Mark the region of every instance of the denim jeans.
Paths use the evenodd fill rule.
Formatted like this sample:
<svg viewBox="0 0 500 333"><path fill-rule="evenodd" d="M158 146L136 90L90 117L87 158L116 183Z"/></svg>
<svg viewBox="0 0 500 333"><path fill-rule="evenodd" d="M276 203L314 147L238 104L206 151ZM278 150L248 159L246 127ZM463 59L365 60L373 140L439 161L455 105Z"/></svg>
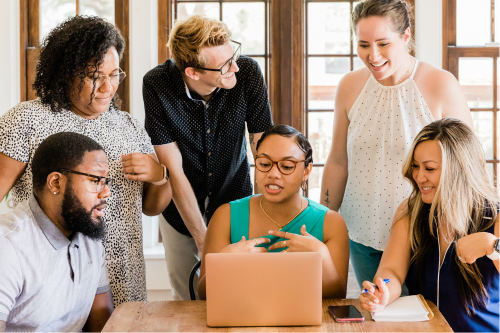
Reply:
<svg viewBox="0 0 500 333"><path fill-rule="evenodd" d="M349 241L350 247L350 258L356 278L361 291L362 287L362 283L365 281L369 281L372 282L374 277L376 273L382 257L383 251L380 251L368 246L355 242L350 239ZM408 290L405 284L403 284L401 296L409 296Z"/></svg>

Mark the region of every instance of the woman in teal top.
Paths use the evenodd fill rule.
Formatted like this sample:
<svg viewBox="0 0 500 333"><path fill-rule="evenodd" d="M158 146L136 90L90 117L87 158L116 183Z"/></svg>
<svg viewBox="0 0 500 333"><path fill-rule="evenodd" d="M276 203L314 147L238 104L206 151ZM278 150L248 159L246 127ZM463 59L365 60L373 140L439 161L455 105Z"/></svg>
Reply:
<svg viewBox="0 0 500 333"><path fill-rule="evenodd" d="M203 258L209 253L291 252L320 252L323 258L323 298L345 298L346 292L349 256L349 244L347 230L344 220L338 213L301 196L300 189L305 190L306 182L312 170L312 148L306 138L298 131L292 127L284 125L275 125L266 130L257 144L257 153L255 157L256 169L255 181L262 194L248 197L220 206L214 214L208 227L204 245ZM201 299L205 299L205 271L204 260L202 260L198 292Z"/></svg>

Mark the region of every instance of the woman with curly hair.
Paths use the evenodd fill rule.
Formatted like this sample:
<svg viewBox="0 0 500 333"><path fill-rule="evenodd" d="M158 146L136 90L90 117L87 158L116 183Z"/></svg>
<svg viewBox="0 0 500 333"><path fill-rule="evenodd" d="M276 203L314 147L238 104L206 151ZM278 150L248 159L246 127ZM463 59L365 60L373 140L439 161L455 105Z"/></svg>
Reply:
<svg viewBox="0 0 500 333"><path fill-rule="evenodd" d="M88 136L103 146L109 162L110 176L114 181L103 218L106 226L106 235L103 242L106 252L107 267L115 306L127 301L146 301L145 270L142 239L142 213L153 216L161 213L171 201L171 190L166 178L166 168L158 162L148 135L141 124L127 113L117 109L115 102L117 98L116 91L119 84L125 77L125 73L118 67L126 44L118 29L106 21L97 17L75 16L62 23L50 32L41 45L40 56L37 66L34 87L38 99L21 103L12 108L0 118L0 199L10 191L15 205L30 198L32 194L32 177L31 160L37 148L46 137L59 132L75 132ZM86 177L90 183L97 180L89 176L61 171L66 177Z"/></svg>
<svg viewBox="0 0 500 333"><path fill-rule="evenodd" d="M362 309L377 313L400 296L404 281L411 295L421 294L436 304L442 314L455 332L499 332L499 224L498 220L499 198L487 172L484 154L480 142L469 127L462 121L452 118L443 118L424 127L416 137L403 165L403 177L410 182L413 190L409 198L399 206L390 233L389 240L373 282L364 280L363 286L366 290L359 297ZM389 278L391 282L387 285L381 280Z"/></svg>

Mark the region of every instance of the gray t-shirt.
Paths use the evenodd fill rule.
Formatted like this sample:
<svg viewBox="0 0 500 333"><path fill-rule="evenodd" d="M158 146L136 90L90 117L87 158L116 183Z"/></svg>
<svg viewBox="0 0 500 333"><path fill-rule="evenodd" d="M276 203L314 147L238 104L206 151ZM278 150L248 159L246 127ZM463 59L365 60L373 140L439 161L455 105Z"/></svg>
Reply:
<svg viewBox="0 0 500 333"><path fill-rule="evenodd" d="M105 264L104 249L100 241L95 241L79 233L74 234L71 241L56 227L39 206L36 198L32 195L29 200L21 203L11 212L0 217L0 321L6 321L6 331L80 331L86 322L96 294L104 293L110 290Z"/></svg>

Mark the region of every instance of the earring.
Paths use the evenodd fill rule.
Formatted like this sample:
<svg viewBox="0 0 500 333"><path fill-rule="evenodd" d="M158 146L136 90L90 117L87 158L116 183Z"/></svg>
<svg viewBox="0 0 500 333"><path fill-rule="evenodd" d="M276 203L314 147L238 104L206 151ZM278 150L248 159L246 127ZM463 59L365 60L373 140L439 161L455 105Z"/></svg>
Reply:
<svg viewBox="0 0 500 333"><path fill-rule="evenodd" d="M303 191L304 192L308 191L307 190L307 181L303 181L301 184L301 188Z"/></svg>
<svg viewBox="0 0 500 333"><path fill-rule="evenodd" d="M55 195L58 193L55 191L52 193Z"/></svg>

